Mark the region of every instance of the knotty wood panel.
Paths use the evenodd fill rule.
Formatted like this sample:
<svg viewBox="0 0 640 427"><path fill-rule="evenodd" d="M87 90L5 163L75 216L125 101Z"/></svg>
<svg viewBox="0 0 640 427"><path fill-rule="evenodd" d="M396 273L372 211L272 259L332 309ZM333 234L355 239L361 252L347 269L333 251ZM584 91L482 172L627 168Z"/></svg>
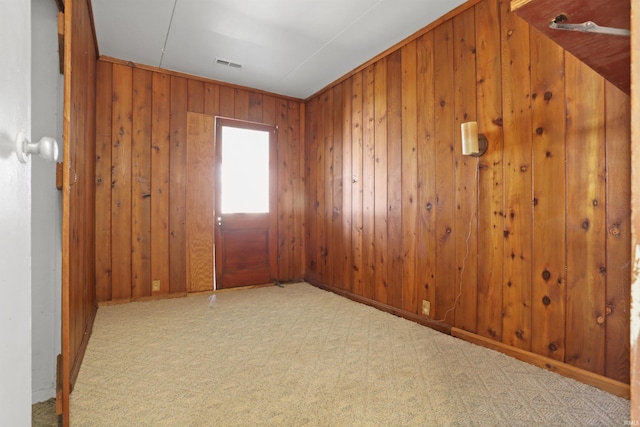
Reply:
<svg viewBox="0 0 640 427"><path fill-rule="evenodd" d="M213 214L213 186L208 198L207 187L212 181L215 170L205 165L207 149L205 142L189 137L187 113L206 114L207 121L218 115L235 118L236 112L241 118L279 125L278 148L280 185L276 209L283 214L278 224L280 236L284 236L284 244L279 250L281 265L278 280L285 281L299 280L304 276L304 241L303 230L305 206L303 138L304 125L302 105L299 101L222 85L216 82L176 75L165 70L134 66L117 60L99 60L98 103L100 114L97 127L101 136L96 139L97 159L96 191L97 231L106 235L100 239L102 249L112 247L109 258L96 256L96 280L100 285L98 302L182 295L186 292L211 289L213 265ZM160 280L160 291L153 291L152 282ZM119 227L110 227L116 214ZM114 281L112 271L116 272L121 279Z"/></svg>
<svg viewBox="0 0 640 427"><path fill-rule="evenodd" d="M169 289L170 293L186 292L186 281L187 277L186 262L186 179L187 166L186 159L187 118L186 114L188 103L188 80L180 77L171 76L170 125L170 180L169 184L170 196L170 214L169 219L170 241L170 278Z"/></svg>
<svg viewBox="0 0 640 427"><path fill-rule="evenodd" d="M422 300L431 303L430 319L462 328L520 353L531 352L628 383L629 349L623 338L628 335L629 255L628 247L629 195L620 189L629 178L629 98L513 14L506 0L483 0L340 81L344 97L351 96L351 104L336 102L336 86L329 87L306 102L306 181L308 197L306 279L380 303L388 309L421 314ZM488 152L478 159L463 157L460 151L460 123L475 119L490 142ZM345 163L350 156L352 181L350 200L343 180L341 205L335 204L336 179L345 179ZM351 229L336 228L326 215L339 205L341 218L351 217ZM335 283L335 272L350 255L352 273L341 278L349 283ZM335 131L338 119L344 126L341 133ZM335 169L342 152L342 171ZM326 254L343 250L341 258ZM343 92L351 84L351 95Z"/></svg>
<svg viewBox="0 0 640 427"><path fill-rule="evenodd" d="M151 259L151 281L160 280L160 285L158 291L151 290L151 294L161 294L165 295L169 293L170 274L169 269L170 264L169 233L169 212L170 140L170 102L171 80L169 75L154 72L152 82L152 99L151 112L152 116L151 187L151 228L152 232Z"/></svg>
<svg viewBox="0 0 640 427"><path fill-rule="evenodd" d="M96 270L96 292L98 301L111 300L111 275L112 271L111 258L111 209L104 209L105 206L111 207L111 153L112 81L112 64L98 61L97 68L97 79L103 83L97 86L96 121L96 215L96 258L95 266Z"/></svg>
<svg viewBox="0 0 640 427"><path fill-rule="evenodd" d="M214 192L215 186L214 177L215 165L214 132L214 117L192 113L188 113L187 118L188 127L186 161L189 166L187 172L186 206L187 280L187 288L188 292L212 290L214 281L213 273L214 213Z"/></svg>
<svg viewBox="0 0 640 427"><path fill-rule="evenodd" d="M501 11L502 33L502 68L503 88L510 88L503 91L504 149L503 154L504 192L505 196L503 212L505 216L504 233L503 310L503 342L518 348L529 350L531 346L531 280L532 234L531 142L530 75L530 58L529 27L526 23L509 11L509 3L503 1Z"/></svg>
<svg viewBox="0 0 640 427"><path fill-rule="evenodd" d="M387 66L388 62L387 58L383 58L374 65L374 80L375 98L374 105L375 125L374 129L375 145L374 188L374 211L375 215L374 226L374 260L372 267L375 272L375 299L382 303L387 304L388 253L387 238L388 229L387 216L388 191L387 172L388 151L387 106Z"/></svg>
<svg viewBox="0 0 640 427"><path fill-rule="evenodd" d="M497 340L502 340L502 294L504 243L503 192L504 188L503 171L502 81L500 48L501 36L499 3L495 1L482 1L475 6L476 17L476 59L477 119L490 143L487 152L480 159L478 185L478 271L477 294L478 298L477 315L477 333L482 336Z"/></svg>
<svg viewBox="0 0 640 427"><path fill-rule="evenodd" d="M146 70L134 69L133 74L132 163L132 192L131 196L132 224L131 236L132 254L132 297L137 298L149 295L151 291L151 268L150 264L151 250L151 190L150 186L151 178L151 111L150 107L152 100L152 73Z"/></svg>
<svg viewBox="0 0 640 427"><path fill-rule="evenodd" d="M606 256L606 240L605 147L604 80L568 52L565 56L566 69L567 125L567 207L567 330L572 332L566 336L566 360L573 365L604 375L605 336Z"/></svg>
<svg viewBox="0 0 640 427"><path fill-rule="evenodd" d="M402 179L401 183L402 205L401 219L402 247L402 308L411 312L420 313L417 298L416 273L416 232L418 211L417 174L417 95L416 91L417 79L417 42L414 41L402 48L402 110L400 115L402 124L402 164L401 169Z"/></svg>
<svg viewBox="0 0 640 427"><path fill-rule="evenodd" d="M532 352L558 360L564 360L565 349L564 342L564 333L566 290L566 239L565 235L566 223L565 153L564 88L564 52L557 45L537 31L531 29L531 63L536 65L532 70L532 96L533 164L533 204L534 208L533 223L532 296L532 317L537 320L532 325Z"/></svg>
<svg viewBox="0 0 640 427"><path fill-rule="evenodd" d="M459 277L455 268L455 236L454 232L455 212L455 194L452 173L455 169L454 162L455 141L454 114L453 45L453 25L450 20L435 29L434 33L435 129L435 149L433 154L436 160L433 178L436 186L436 198L435 203L436 215L436 250L433 255L437 264L432 315L434 319L453 324L455 316L455 300L460 288Z"/></svg>
<svg viewBox="0 0 640 427"><path fill-rule="evenodd" d="M455 162L456 183L455 200L455 248L457 270L460 274L456 296L457 300L455 326L472 332L476 332L477 292L477 257L469 256L470 253L477 253L477 180L479 160L468 156L458 156ZM475 17L474 10L470 9L453 18L454 34L454 51L455 113L454 137L456 154L461 148L461 124L468 121L476 120L475 61ZM485 131L479 127L479 132Z"/></svg>
<svg viewBox="0 0 640 427"><path fill-rule="evenodd" d="M67 0L65 4L64 29L64 95L62 217L62 335L61 339L62 361L62 386L60 403L63 425L69 426L69 396L81 365L85 349L90 336L96 311L95 269L96 265L96 233L100 233L103 239L109 231L111 209L107 207L100 223L96 222L96 199L110 204L109 196L102 190L109 187L111 176L105 176L101 184L101 195L97 197L96 155L106 160L111 144L110 134L111 120L96 123L96 95L97 91L96 46L92 28L90 6L86 0ZM107 276L101 283L101 292L108 288L110 270L108 256L100 257L100 267ZM99 104L105 115L111 113L108 104ZM104 161L99 164L101 176L107 166ZM109 78L109 71L100 70L101 77ZM110 96L110 88L106 87L102 93Z"/></svg>
<svg viewBox="0 0 640 427"><path fill-rule="evenodd" d="M112 166L111 183L112 191L111 208L111 222L118 225L111 228L112 250L112 300L124 300L131 298L132 280L131 266L132 260L132 250L131 239L132 221L131 198L132 191L131 154L132 110L132 74L133 68L122 65L113 65L113 72L112 137Z"/></svg>
<svg viewBox="0 0 640 427"><path fill-rule="evenodd" d="M606 133L607 207L607 261L606 308L606 331L605 368L607 376L628 383L630 379L629 365L619 363L620 360L625 360L630 350L629 346L630 326L629 322L630 304L630 264L627 257L631 242L630 212L631 188L630 182L631 166L627 160L631 158L629 122L631 118L629 97L606 81L605 86Z"/></svg>

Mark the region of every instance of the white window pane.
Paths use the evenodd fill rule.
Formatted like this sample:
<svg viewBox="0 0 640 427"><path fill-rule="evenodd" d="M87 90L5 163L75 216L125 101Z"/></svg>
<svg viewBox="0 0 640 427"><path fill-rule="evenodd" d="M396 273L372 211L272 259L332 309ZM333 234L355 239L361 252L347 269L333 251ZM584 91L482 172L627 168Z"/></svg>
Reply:
<svg viewBox="0 0 640 427"><path fill-rule="evenodd" d="M269 132L222 126L222 134L221 201L221 212L225 214L236 213L269 213Z"/></svg>

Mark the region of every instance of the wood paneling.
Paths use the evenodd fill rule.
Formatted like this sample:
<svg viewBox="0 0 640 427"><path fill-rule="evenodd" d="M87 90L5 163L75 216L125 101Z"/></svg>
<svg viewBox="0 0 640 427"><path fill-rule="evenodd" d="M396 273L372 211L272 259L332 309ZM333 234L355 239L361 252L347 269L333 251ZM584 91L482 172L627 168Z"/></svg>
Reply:
<svg viewBox="0 0 640 427"><path fill-rule="evenodd" d="M428 322L439 321L455 327L460 334L547 360L553 360L621 382L629 382L628 318L630 285L629 220L629 97L511 13L507 0L482 0L305 102L307 216L306 279L392 310L412 313ZM474 119L490 142L488 152L478 159L460 155L460 124ZM351 260L351 274L336 276L344 260ZM337 226L333 216L351 219L351 227ZM422 300L431 302L430 316L422 316ZM350 199L345 188L346 169L351 175ZM334 196L342 189L340 203Z"/></svg>
<svg viewBox="0 0 640 427"><path fill-rule="evenodd" d="M214 176L215 169L214 130L214 117L200 114L188 113L187 155L186 159L187 165L186 210L187 278L187 288L189 292L212 290L214 281L213 257L214 229L214 191L215 187Z"/></svg>
<svg viewBox="0 0 640 427"><path fill-rule="evenodd" d="M111 141L111 126L96 126L96 109L107 116L112 109L105 103L96 103L96 80L98 72L102 78L111 73L104 69L96 70L96 47L92 29L90 6L86 0L67 0L64 23L65 46L64 85L62 218L62 340L61 344L62 354L62 389L60 394L63 426L69 426L69 397L80 368L85 350L90 336L96 311L96 265L101 269L103 276L100 286L100 292L109 293L110 276L109 254L96 255L96 234L109 239L111 208L107 205L106 214L100 213L100 222L96 222L97 199L109 205L111 198L103 191L110 186L111 177L103 161L110 157ZM110 96L110 87L100 89L102 95ZM96 177L103 177L98 184Z"/></svg>
<svg viewBox="0 0 640 427"><path fill-rule="evenodd" d="M96 233L100 250L96 256L96 288L99 302L122 301L183 294L187 292L211 289L213 280L213 177L213 138L201 138L197 123L190 128L187 121L188 113L203 119L197 121L205 131L217 115L278 125L278 193L279 235L282 240L278 255L281 262L278 281L300 280L304 273L303 255L304 173L302 102L226 86L147 67L142 68L121 62L100 60L98 64L96 163ZM160 281L159 291L153 291L153 281Z"/></svg>

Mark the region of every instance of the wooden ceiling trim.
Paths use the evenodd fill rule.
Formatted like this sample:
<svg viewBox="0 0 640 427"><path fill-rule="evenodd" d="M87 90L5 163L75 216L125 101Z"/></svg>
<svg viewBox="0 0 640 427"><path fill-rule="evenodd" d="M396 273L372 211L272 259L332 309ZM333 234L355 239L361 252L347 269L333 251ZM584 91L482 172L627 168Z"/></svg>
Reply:
<svg viewBox="0 0 640 427"><path fill-rule="evenodd" d="M511 5L512 11L555 42L589 66L625 93L630 94L630 37L622 36L579 32L553 29L549 28L549 22L562 13L569 19L565 23L580 24L591 20L600 26L630 29L630 0L611 0L605 3L598 0L512 0Z"/></svg>

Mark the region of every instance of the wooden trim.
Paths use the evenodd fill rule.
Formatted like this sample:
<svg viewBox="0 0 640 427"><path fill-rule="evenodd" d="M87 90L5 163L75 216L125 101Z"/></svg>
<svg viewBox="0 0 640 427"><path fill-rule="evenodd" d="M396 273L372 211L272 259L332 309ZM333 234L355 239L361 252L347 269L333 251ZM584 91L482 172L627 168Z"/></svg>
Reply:
<svg viewBox="0 0 640 427"><path fill-rule="evenodd" d="M630 389L629 385L573 366L544 356L539 355L495 341L452 326L451 335L474 344L497 351L522 361L576 380L624 398L629 399L630 395Z"/></svg>
<svg viewBox="0 0 640 427"><path fill-rule="evenodd" d="M55 0L55 2L57 6L59 12L64 12L65 7L64 2L64 0Z"/></svg>
<svg viewBox="0 0 640 427"><path fill-rule="evenodd" d="M519 8L531 2L533 0L512 0L511 3L511 10L512 12L517 10Z"/></svg>
<svg viewBox="0 0 640 427"><path fill-rule="evenodd" d="M329 291L352 300L375 308L380 310L406 319L446 334L451 336L451 326L447 324L429 319L423 316L387 305L374 300L351 293L351 292L323 284L310 278L306 278L305 281L318 288Z"/></svg>
<svg viewBox="0 0 640 427"><path fill-rule="evenodd" d="M65 44L64 40L65 30L65 17L63 12L59 12L57 19L58 35L59 57L59 70L60 74L64 74L64 64Z"/></svg>
<svg viewBox="0 0 640 427"><path fill-rule="evenodd" d="M92 33L94 46L95 50L96 58L100 57L98 45L97 34L95 28L95 24L93 12L92 7L92 1L90 0L86 0L88 11L89 11L90 25Z"/></svg>
<svg viewBox="0 0 640 427"><path fill-rule="evenodd" d="M102 55L100 55L98 60L131 67L169 75L172 76L184 78L194 81L209 83L231 88L249 91L253 93L276 97L280 99L285 99L301 103L305 100L284 95L261 90L245 86L232 84L212 79L181 72L165 69L153 66L146 65Z"/></svg>
<svg viewBox="0 0 640 427"><path fill-rule="evenodd" d="M624 398L630 399L630 387L626 384L567 364L559 361L510 346L449 325L444 323L432 320L420 315L393 307L352 293L348 291L328 286L310 278L305 278L307 282L316 287L329 291L357 302L362 303L431 328L438 331L477 345L497 351L522 361L576 380Z"/></svg>
<svg viewBox="0 0 640 427"><path fill-rule="evenodd" d="M128 298L111 300L98 302L98 307L118 305L127 304L133 302L144 302L149 301L169 299L180 298L190 295L186 292L177 292L179 293L163 294L155 294L152 296L148 296L137 298Z"/></svg>
<svg viewBox="0 0 640 427"><path fill-rule="evenodd" d="M451 19L484 0L469 0L464 3L412 34L374 57L318 91L305 99L305 102L312 100L312 99L357 74L376 62L384 58L437 27L446 21Z"/></svg>
<svg viewBox="0 0 640 427"><path fill-rule="evenodd" d="M80 370L81 365L88 345L89 339L91 335L94 322L97 312L97 304L93 304L91 312L88 321L88 327L85 331L77 354L75 359L74 364L71 368L70 373L70 392L72 392L78 375Z"/></svg>
<svg viewBox="0 0 640 427"><path fill-rule="evenodd" d="M62 389L62 426L66 427L70 425L69 402L71 389L70 378L71 369L70 364L70 300L69 296L70 290L70 206L69 202L70 186L70 139L71 93L71 54L67 54L64 60L64 69L63 114L63 186L62 209L62 284L61 297L62 327L61 338L62 360L62 376L63 380ZM71 28L72 22L73 9L71 6L68 12L64 14L64 20L65 28ZM64 36L64 48L66 52L71 52L72 32L70 31Z"/></svg>
<svg viewBox="0 0 640 427"><path fill-rule="evenodd" d="M630 370L631 378L631 424L640 423L640 294L640 166L640 121L631 119L631 226L632 234L631 259L633 264L631 268L631 303L630 324L631 364ZM631 1L631 102L631 117L638 117L640 113L640 6L637 2Z"/></svg>
<svg viewBox="0 0 640 427"><path fill-rule="evenodd" d="M56 186L57 190L62 190L63 182L63 163L61 162L57 162L56 165Z"/></svg>

